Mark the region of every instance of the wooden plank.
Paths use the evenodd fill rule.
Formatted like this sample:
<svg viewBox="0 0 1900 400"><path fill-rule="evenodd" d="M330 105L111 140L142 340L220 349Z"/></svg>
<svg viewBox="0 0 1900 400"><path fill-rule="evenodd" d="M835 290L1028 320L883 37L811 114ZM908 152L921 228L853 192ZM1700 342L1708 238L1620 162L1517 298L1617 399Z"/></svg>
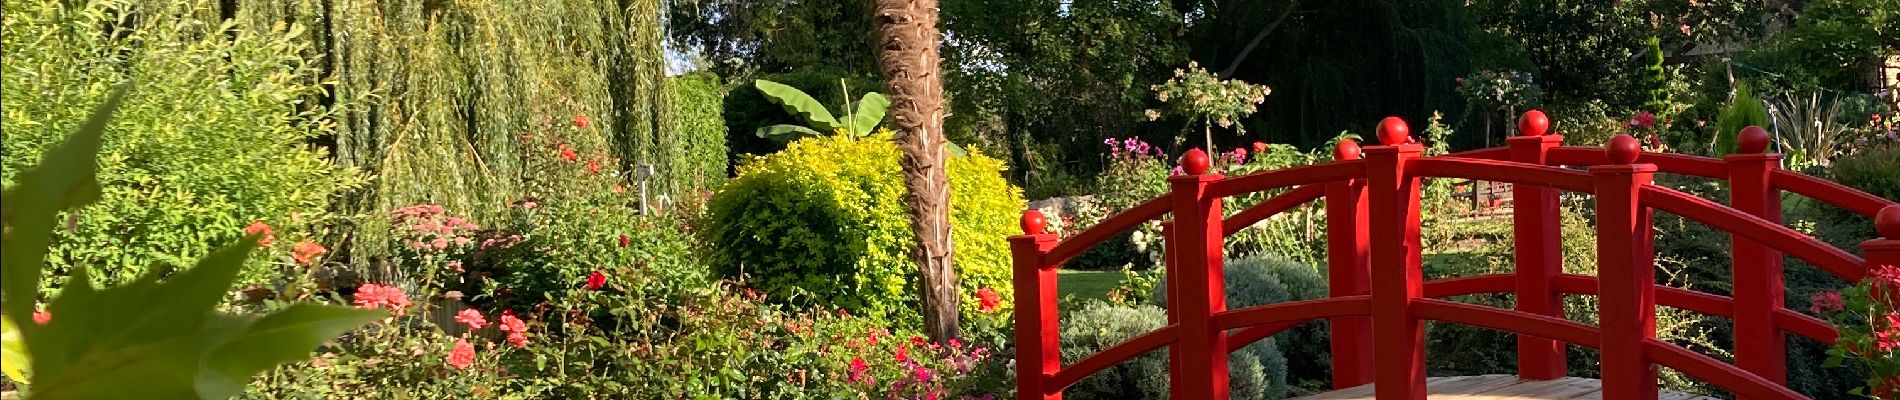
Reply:
<svg viewBox="0 0 1900 400"><path fill-rule="evenodd" d="M1546 381L1532 381L1520 380L1516 375L1481 375L1473 376L1435 377L1426 379L1431 399L1483 400L1570 399L1602 400L1601 382L1595 379L1572 377ZM1369 384L1355 387L1300 397L1294 400L1374 400L1374 385ZM1663 390L1658 400L1717 400L1713 398Z"/></svg>

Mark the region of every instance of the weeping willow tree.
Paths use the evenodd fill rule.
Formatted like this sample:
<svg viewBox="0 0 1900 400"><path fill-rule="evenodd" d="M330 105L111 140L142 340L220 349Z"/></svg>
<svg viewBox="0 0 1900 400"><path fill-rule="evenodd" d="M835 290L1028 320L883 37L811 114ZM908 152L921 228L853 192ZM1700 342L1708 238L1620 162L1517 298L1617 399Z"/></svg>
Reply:
<svg viewBox="0 0 1900 400"><path fill-rule="evenodd" d="M523 168L524 152L548 150L524 147L521 137L557 129L577 152L617 156L625 172L640 164L652 164L656 173L652 185L660 194L685 190L685 180L669 180L672 171L684 169L682 158L669 156L683 143L676 129L666 129L661 13L659 0L573 1L503 0L247 0L227 3L224 12L258 24L293 23L313 27L312 59L320 59L331 92L315 103L334 106L337 133L330 143L340 164L373 174L372 184L338 204L344 211L374 215L415 203L433 203L480 220L494 221L506 212L508 202L530 196L523 184L536 173ZM379 226L376 218L365 218L352 229L351 261L361 263L386 252L388 226Z"/></svg>

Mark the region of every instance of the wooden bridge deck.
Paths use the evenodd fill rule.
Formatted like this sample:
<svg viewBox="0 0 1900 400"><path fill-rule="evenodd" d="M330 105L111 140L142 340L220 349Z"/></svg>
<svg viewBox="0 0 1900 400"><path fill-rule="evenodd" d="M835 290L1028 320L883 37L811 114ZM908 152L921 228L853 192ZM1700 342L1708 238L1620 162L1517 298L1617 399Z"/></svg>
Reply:
<svg viewBox="0 0 1900 400"><path fill-rule="evenodd" d="M1600 380L1572 377L1547 381L1533 381L1521 380L1515 375L1483 375L1477 376L1433 377L1426 380L1431 399L1490 399L1495 400L1518 399L1602 399ZM1296 400L1317 400L1374 399L1372 384L1296 398ZM1674 400L1716 400L1710 397L1698 396L1665 390L1659 399Z"/></svg>

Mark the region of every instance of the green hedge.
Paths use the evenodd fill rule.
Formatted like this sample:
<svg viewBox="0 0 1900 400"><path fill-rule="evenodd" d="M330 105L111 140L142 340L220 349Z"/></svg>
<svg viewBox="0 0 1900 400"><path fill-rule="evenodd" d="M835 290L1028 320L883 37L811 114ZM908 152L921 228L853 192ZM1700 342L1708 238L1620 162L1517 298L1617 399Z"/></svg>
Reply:
<svg viewBox="0 0 1900 400"><path fill-rule="evenodd" d="M713 250L708 259L718 274L745 279L744 283L762 290L777 301L800 304L834 306L911 321L917 318L916 268L911 255L914 238L903 199L907 193L898 167L899 152L887 132L861 139L833 136L797 140L782 152L750 160L740 167L738 175L717 191L709 202L703 240ZM1023 204L1019 190L1002 179L1002 162L976 154L948 161L952 197L951 212L958 279L965 315L973 315L978 305L974 292L985 287L999 292L1006 307L1010 300L1008 236L1017 232L1016 221Z"/></svg>
<svg viewBox="0 0 1900 400"><path fill-rule="evenodd" d="M1294 301L1326 298L1328 294L1327 281L1313 266L1271 255L1262 255L1225 260L1223 271L1228 308L1233 309ZM1329 382L1331 377L1329 334L1324 321L1297 326L1272 337L1286 357L1287 381L1296 382L1306 381ZM1153 300L1165 308L1166 291L1165 285L1157 285Z"/></svg>

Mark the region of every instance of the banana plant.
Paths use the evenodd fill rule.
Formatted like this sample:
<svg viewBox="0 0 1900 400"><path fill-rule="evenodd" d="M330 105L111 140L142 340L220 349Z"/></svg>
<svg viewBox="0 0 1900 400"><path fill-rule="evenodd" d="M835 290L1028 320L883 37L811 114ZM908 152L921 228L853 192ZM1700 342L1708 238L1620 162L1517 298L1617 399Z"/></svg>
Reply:
<svg viewBox="0 0 1900 400"><path fill-rule="evenodd" d="M784 124L761 127L756 132L757 136L785 142L805 136L820 136L828 132L842 132L853 137L861 137L871 135L885 116L890 102L885 96L875 92L866 93L857 103L855 108L847 101L844 110L847 114L841 119L836 117L823 105L811 96L793 87L769 80L759 79L754 84L767 98L782 106L790 113L805 119L808 126Z"/></svg>
<svg viewBox="0 0 1900 400"><path fill-rule="evenodd" d="M841 111L848 112L842 119L836 117L823 105L810 95L791 86L764 79L757 79L754 86L769 99L785 108L787 112L805 119L809 127L789 124L781 124L758 128L755 133L758 137L772 139L782 143L808 136L820 136L828 132L838 132L855 137L865 137L874 133L886 115L891 100L877 92L868 92L856 102L855 109L848 99ZM967 151L955 143L946 142L946 149L954 158L967 156ZM849 99L849 87L841 85Z"/></svg>

